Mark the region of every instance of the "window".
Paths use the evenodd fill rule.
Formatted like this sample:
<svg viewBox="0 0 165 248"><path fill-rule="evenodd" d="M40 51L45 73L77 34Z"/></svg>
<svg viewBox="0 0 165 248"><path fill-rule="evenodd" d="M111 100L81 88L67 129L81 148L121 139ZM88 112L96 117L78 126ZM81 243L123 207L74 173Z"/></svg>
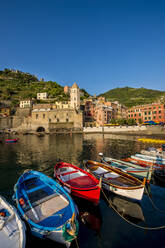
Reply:
<svg viewBox="0 0 165 248"><path fill-rule="evenodd" d="M70 121L68 120L70 119L66 118L66 122Z"/></svg>
<svg viewBox="0 0 165 248"><path fill-rule="evenodd" d="M54 118L56 118L56 115L54 115Z"/></svg>
<svg viewBox="0 0 165 248"><path fill-rule="evenodd" d="M152 117L155 119L156 119L156 116Z"/></svg>
<svg viewBox="0 0 165 248"><path fill-rule="evenodd" d="M159 119L161 119L161 116L159 116Z"/></svg>
<svg viewBox="0 0 165 248"><path fill-rule="evenodd" d="M45 119L45 114L43 114L43 119Z"/></svg>
<svg viewBox="0 0 165 248"><path fill-rule="evenodd" d="M151 120L151 117L148 117L149 120Z"/></svg>
<svg viewBox="0 0 165 248"><path fill-rule="evenodd" d="M57 122L59 122L59 118L57 118Z"/></svg>
<svg viewBox="0 0 165 248"><path fill-rule="evenodd" d="M145 120L147 120L147 117L145 117Z"/></svg>
<svg viewBox="0 0 165 248"><path fill-rule="evenodd" d="M36 119L38 119L38 114L36 114Z"/></svg>
<svg viewBox="0 0 165 248"><path fill-rule="evenodd" d="M145 115L147 115L147 112L144 112Z"/></svg>
<svg viewBox="0 0 165 248"><path fill-rule="evenodd" d="M161 110L159 110L159 115L161 112Z"/></svg>
<svg viewBox="0 0 165 248"><path fill-rule="evenodd" d="M141 116L141 113L139 113L139 116Z"/></svg>
<svg viewBox="0 0 165 248"><path fill-rule="evenodd" d="M148 115L152 114L150 113L152 112L148 111Z"/></svg>
<svg viewBox="0 0 165 248"><path fill-rule="evenodd" d="M134 114L134 117L136 117L136 114Z"/></svg>

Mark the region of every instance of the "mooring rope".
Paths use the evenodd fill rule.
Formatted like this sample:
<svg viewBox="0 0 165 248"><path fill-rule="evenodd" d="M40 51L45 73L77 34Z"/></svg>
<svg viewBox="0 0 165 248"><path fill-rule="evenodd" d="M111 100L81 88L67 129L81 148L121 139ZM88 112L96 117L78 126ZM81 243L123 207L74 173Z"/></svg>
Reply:
<svg viewBox="0 0 165 248"><path fill-rule="evenodd" d="M77 248L79 248L78 241L77 242L77 238L76 236L75 240Z"/></svg>
<svg viewBox="0 0 165 248"><path fill-rule="evenodd" d="M146 227L138 225L128 220L123 216L115 209L111 200L109 199L108 198L105 193L103 189L101 189L103 193L104 196L111 207L118 215L128 223L133 226L137 228L139 228L145 230L155 230L164 229L165 227L165 225L156 227Z"/></svg>

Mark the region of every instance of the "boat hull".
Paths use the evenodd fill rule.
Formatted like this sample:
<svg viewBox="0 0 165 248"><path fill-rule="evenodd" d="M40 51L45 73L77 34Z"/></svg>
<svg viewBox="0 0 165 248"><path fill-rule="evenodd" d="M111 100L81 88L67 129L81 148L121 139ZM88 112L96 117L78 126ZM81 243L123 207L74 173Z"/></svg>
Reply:
<svg viewBox="0 0 165 248"><path fill-rule="evenodd" d="M151 167L151 165L154 169L158 169L163 168L165 169L165 165L161 165L156 163L153 163L153 162L140 159L141 158L129 157L131 158L126 158L122 160L124 161L134 163L140 165L144 167Z"/></svg>
<svg viewBox="0 0 165 248"><path fill-rule="evenodd" d="M123 196L130 199L134 199L140 201L142 199L144 191L144 187L137 189L130 189L132 190L118 188L114 187L111 185L107 184L104 182L102 182L102 186L107 190L121 196Z"/></svg>
<svg viewBox="0 0 165 248"><path fill-rule="evenodd" d="M68 163L59 162L61 163L56 164L54 170L54 175L67 191L69 193L77 197L79 197L92 202L97 205L99 203L100 195L100 191L101 189L99 185L99 181L97 179L87 172L78 167ZM77 179L78 180L84 178L82 176L75 179L71 180L67 182L63 181L58 173L59 168L65 168L63 167L73 169L82 174L88 179L89 176L90 182L93 181L93 186L85 185L83 181L84 180L77 181L76 183L76 188L74 185L73 181Z"/></svg>
<svg viewBox="0 0 165 248"><path fill-rule="evenodd" d="M1 218L0 220L0 247L6 248L10 247L15 248L25 248L25 244L26 240L25 232L26 228L25 225L20 218L15 208L9 204L7 202L4 198L0 196L0 212L2 208L3 209L8 210L6 211L10 214L7 220L3 223Z"/></svg>
<svg viewBox="0 0 165 248"><path fill-rule="evenodd" d="M67 193L59 184L49 177L40 172L34 171L26 171L18 180L18 181L14 188L15 194L13 197L16 201L18 209L23 219L27 222L30 227L30 230L33 235L43 239L46 238L59 242L69 247L72 240L76 238L78 231L78 223L76 219L77 211L76 207L73 201Z"/></svg>
<svg viewBox="0 0 165 248"><path fill-rule="evenodd" d="M18 141L20 139L18 138L14 139L6 139L5 142L8 143L14 143Z"/></svg>
<svg viewBox="0 0 165 248"><path fill-rule="evenodd" d="M123 196L127 198L136 200L140 201L142 199L144 191L145 179L142 182L138 179L120 170L98 162L88 160L90 161L84 161L84 165L87 171L91 173L99 179L101 178L102 182L102 187L107 190L119 195Z"/></svg>
<svg viewBox="0 0 165 248"><path fill-rule="evenodd" d="M140 178L142 181L145 178L147 178L147 182L149 182L151 178L152 170L149 170L149 168L146 169L139 165L128 163L123 161L110 158L106 157L102 157L101 161L106 164L115 168L121 169L121 170L126 172L133 176Z"/></svg>

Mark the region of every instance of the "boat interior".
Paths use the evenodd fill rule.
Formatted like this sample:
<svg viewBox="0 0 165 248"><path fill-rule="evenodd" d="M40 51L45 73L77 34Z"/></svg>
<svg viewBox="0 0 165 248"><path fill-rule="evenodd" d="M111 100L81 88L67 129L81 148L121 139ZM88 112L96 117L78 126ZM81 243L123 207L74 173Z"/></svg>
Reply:
<svg viewBox="0 0 165 248"><path fill-rule="evenodd" d="M0 247L7 247L18 248L19 246L19 228L16 221L14 212L12 215L9 211L3 204L3 203L0 202Z"/></svg>
<svg viewBox="0 0 165 248"><path fill-rule="evenodd" d="M23 190L22 195L18 198L23 197L27 207L24 209L26 216L34 222L40 225L48 227L56 227L61 225L66 222L70 217L71 219L72 213L71 208L69 204L69 200L66 197L62 192L55 188L50 187L50 185L45 182L40 180L40 178L36 177L34 177L24 181L21 186L22 186ZM31 205L30 207L29 203L24 195L23 191L24 192L25 190ZM65 211L65 216L64 214Z"/></svg>
<svg viewBox="0 0 165 248"><path fill-rule="evenodd" d="M92 172L93 173L100 178L100 177L106 181L108 181L110 183L114 184L118 186L131 187L140 185L141 183L135 180L130 179L132 178L126 178L128 177L119 174L113 171L109 168L104 168L98 165L89 165L89 167Z"/></svg>
<svg viewBox="0 0 165 248"><path fill-rule="evenodd" d="M75 169L77 168L67 166L63 166L57 169L57 174L63 182L64 182L72 186L73 187L79 187L77 188L83 187L87 188L95 186L93 187L95 187L97 183L90 177L85 173L82 172L82 171Z"/></svg>

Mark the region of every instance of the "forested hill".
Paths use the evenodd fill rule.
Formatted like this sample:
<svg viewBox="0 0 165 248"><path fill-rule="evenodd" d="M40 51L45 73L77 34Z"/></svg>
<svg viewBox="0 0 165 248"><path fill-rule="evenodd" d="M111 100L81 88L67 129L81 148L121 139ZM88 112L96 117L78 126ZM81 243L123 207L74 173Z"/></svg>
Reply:
<svg viewBox="0 0 165 248"><path fill-rule="evenodd" d="M37 93L46 92L48 93L49 97L54 99L54 101L65 101L69 100L69 95L64 94L64 88L57 83L52 81L45 81L42 79L39 81L37 77L29 73L25 73L17 70L5 69L2 71L0 71L0 103L4 103L2 102L5 101L9 102L11 106L18 106L20 100L29 99L36 99L37 95ZM84 93L84 97L86 98L89 96L87 92L83 89L82 90Z"/></svg>
<svg viewBox="0 0 165 248"><path fill-rule="evenodd" d="M151 90L153 89L137 88L126 87L122 88L116 88L108 91L104 93L99 95L100 96L104 96L107 100L114 101L118 101L128 107L145 104L152 103L157 101L161 99L163 103L164 101L165 103L165 91Z"/></svg>

